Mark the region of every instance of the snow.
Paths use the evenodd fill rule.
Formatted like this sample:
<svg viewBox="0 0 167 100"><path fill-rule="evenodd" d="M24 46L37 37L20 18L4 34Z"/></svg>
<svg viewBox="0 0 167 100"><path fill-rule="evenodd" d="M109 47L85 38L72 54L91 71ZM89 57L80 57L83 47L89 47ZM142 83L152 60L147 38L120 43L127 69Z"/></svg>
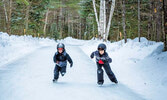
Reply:
<svg viewBox="0 0 167 100"><path fill-rule="evenodd" d="M0 32L0 52L1 50L0 55L0 66L13 61L14 60L20 58L26 54L27 54L37 49L38 48L42 47L40 46L54 45L53 42L53 40L41 38L34 38L31 36L18 36L12 35L10 36L6 33L4 33Z"/></svg>
<svg viewBox="0 0 167 100"><path fill-rule="evenodd" d="M0 79L0 100L53 100L57 99L64 100L71 100L75 99L80 100L107 100L111 99L116 100L166 100L167 88L167 52L163 52L163 43L161 42L148 41L146 38L141 38L141 43L138 42L138 38L134 39L128 39L128 41L125 45L124 40L112 43L108 41L106 42L97 39L87 40L80 40L69 37L62 40L57 40L57 43L53 40L40 38L34 38L30 36L9 36L8 34L0 32L0 37ZM99 43L105 43L107 46L107 51L109 55L113 61L110 65L112 70L115 74L119 82L120 83L116 85L110 81L105 73L104 74L105 81L103 86L99 87L96 83L96 68L95 59L91 60L89 56L92 52L96 50ZM70 68L68 63L66 76L59 78L58 83L52 83L53 74L54 66L53 60L53 56L56 50L56 44L60 42L64 43L66 46L66 50L72 58L74 63L73 68Z"/></svg>

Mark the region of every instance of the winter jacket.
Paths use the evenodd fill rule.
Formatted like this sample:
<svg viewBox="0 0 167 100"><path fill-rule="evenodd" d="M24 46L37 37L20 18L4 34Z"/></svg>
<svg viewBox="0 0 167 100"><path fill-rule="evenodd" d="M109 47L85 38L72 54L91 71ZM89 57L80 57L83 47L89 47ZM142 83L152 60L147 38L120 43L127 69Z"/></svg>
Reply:
<svg viewBox="0 0 167 100"><path fill-rule="evenodd" d="M107 52L103 52L105 53L102 55L99 54L99 51L94 51L96 52L92 52L91 56L89 57L94 58L95 55L96 57L96 62L99 63L103 64L103 63L111 63L112 61L113 60L109 57ZM104 62L102 63L100 62Z"/></svg>
<svg viewBox="0 0 167 100"><path fill-rule="evenodd" d="M70 68L71 66L72 68L73 62L71 58L68 53L67 54L65 50L63 53L56 52L53 58L54 62L59 66L62 67L67 66L67 59L70 64Z"/></svg>

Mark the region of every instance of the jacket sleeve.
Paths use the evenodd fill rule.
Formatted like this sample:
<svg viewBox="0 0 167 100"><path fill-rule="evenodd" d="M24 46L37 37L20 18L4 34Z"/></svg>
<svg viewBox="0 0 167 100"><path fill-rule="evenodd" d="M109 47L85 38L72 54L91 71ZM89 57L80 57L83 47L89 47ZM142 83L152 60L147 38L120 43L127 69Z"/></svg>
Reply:
<svg viewBox="0 0 167 100"><path fill-rule="evenodd" d="M57 54L56 52L53 58L54 63L56 63L57 60L56 59Z"/></svg>
<svg viewBox="0 0 167 100"><path fill-rule="evenodd" d="M94 58L95 52L92 52L90 56L90 58Z"/></svg>
<svg viewBox="0 0 167 100"><path fill-rule="evenodd" d="M73 62L70 56L69 55L68 53L66 56L69 63L73 65Z"/></svg>
<svg viewBox="0 0 167 100"><path fill-rule="evenodd" d="M112 59L110 58L108 58L108 63L111 63L112 61Z"/></svg>
<svg viewBox="0 0 167 100"><path fill-rule="evenodd" d="M110 62L111 64L112 60L108 55L107 53L106 59L109 64Z"/></svg>

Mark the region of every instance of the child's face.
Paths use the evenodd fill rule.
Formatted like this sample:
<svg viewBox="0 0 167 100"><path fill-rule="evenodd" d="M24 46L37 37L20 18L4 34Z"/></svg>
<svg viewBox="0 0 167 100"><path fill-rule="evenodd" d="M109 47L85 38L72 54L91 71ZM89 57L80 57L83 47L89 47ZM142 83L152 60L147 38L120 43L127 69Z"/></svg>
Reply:
<svg viewBox="0 0 167 100"><path fill-rule="evenodd" d="M100 55L103 55L104 54L104 50L99 50Z"/></svg>
<svg viewBox="0 0 167 100"><path fill-rule="evenodd" d="M63 52L63 49L58 49L58 52L61 53Z"/></svg>

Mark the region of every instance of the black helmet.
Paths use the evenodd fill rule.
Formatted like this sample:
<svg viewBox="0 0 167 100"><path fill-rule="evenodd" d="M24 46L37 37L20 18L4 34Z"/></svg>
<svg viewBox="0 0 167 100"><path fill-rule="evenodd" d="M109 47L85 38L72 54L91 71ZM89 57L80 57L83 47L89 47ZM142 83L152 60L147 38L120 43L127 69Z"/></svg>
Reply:
<svg viewBox="0 0 167 100"><path fill-rule="evenodd" d="M62 43L58 43L57 45L57 49L60 48L62 48L64 50L65 49L65 45Z"/></svg>
<svg viewBox="0 0 167 100"><path fill-rule="evenodd" d="M101 50L99 49L106 51L106 45L103 43L102 43L98 45L98 50Z"/></svg>

